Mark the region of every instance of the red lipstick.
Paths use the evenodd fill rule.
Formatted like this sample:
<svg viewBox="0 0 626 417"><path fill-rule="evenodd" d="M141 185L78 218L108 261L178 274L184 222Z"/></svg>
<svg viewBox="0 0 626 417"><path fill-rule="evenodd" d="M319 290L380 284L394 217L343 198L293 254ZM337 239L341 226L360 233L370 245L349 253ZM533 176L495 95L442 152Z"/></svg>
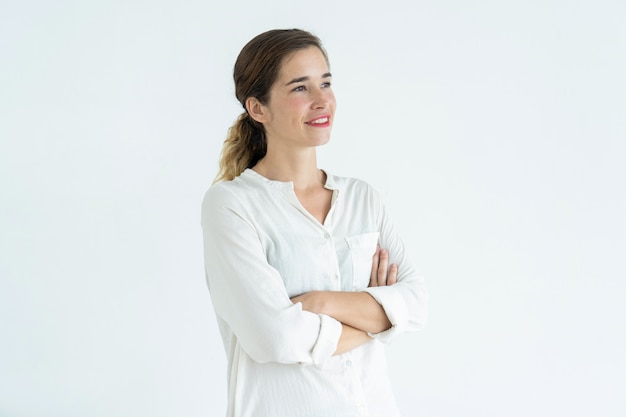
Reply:
<svg viewBox="0 0 626 417"><path fill-rule="evenodd" d="M322 115L324 116L317 117L306 122L304 123L308 125L308 126L317 127L329 127L330 125L330 115Z"/></svg>

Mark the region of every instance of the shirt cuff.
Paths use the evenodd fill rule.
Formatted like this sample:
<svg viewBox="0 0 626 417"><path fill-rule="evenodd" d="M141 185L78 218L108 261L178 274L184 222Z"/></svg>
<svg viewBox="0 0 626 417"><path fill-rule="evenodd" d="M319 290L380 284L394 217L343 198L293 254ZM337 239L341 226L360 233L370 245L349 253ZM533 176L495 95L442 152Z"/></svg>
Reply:
<svg viewBox="0 0 626 417"><path fill-rule="evenodd" d="M317 366L321 366L333 355L337 348L342 331L342 326L340 322L329 316L322 314L318 314L320 318L320 329L317 341L311 352L313 364Z"/></svg>
<svg viewBox="0 0 626 417"><path fill-rule="evenodd" d="M380 287L369 287L363 290L371 295L383 308L392 326L391 328L382 332L374 334L367 333L372 337L386 344L397 335L405 331L408 325L409 316L407 307L404 299L398 290L392 286L382 286Z"/></svg>

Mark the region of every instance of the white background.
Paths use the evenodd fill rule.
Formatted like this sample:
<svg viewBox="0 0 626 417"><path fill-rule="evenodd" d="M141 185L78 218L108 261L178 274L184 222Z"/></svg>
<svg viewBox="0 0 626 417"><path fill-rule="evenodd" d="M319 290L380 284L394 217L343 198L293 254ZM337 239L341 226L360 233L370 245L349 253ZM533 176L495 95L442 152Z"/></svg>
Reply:
<svg viewBox="0 0 626 417"><path fill-rule="evenodd" d="M329 52L338 107L332 141L319 151L320 166L336 174L361 177L381 190L427 281L431 296L431 318L425 331L401 337L388 348L391 376L405 417L626 416L625 272L626 4L622 1L409 1L295 2L291 0L229 2L187 1L32 1L0 0L0 416L126 417L223 416L225 408L225 357L204 279L199 211L201 199L215 174L222 140L239 112L230 73L239 50L252 36L271 28L301 27L320 35Z"/></svg>

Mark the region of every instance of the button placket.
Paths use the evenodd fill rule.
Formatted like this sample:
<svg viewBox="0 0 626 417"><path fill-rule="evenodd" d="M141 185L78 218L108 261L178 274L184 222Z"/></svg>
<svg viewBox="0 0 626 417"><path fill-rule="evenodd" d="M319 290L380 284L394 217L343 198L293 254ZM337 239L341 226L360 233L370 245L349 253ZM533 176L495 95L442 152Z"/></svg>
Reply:
<svg viewBox="0 0 626 417"><path fill-rule="evenodd" d="M333 282L332 285L334 290L341 290L341 277L338 262L336 257L337 255L336 253L334 239L330 231L324 226L325 231L323 234L323 239L325 239L327 246L328 256L335 259L334 265L334 271L332 271L332 275L330 277Z"/></svg>
<svg viewBox="0 0 626 417"><path fill-rule="evenodd" d="M352 388L355 400L355 404L357 407L359 415L364 417L368 415L367 407L366 406L365 395L357 364L353 362L350 355L343 363L344 367L350 376Z"/></svg>

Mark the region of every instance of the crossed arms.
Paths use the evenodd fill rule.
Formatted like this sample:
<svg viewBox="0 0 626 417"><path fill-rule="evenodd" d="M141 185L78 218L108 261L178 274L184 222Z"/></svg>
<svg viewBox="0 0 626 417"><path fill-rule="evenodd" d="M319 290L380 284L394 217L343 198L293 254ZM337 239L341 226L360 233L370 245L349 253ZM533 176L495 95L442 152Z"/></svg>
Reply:
<svg viewBox="0 0 626 417"><path fill-rule="evenodd" d="M390 328L391 324L382 306L367 292L313 291L291 298L293 303L301 303L303 310L327 315L342 323L342 332L334 355L344 353L372 340L368 333L379 333ZM389 254L387 250L378 248L373 256L369 287L395 285L397 278L398 268L396 264L389 265Z"/></svg>
<svg viewBox="0 0 626 417"><path fill-rule="evenodd" d="M264 362L311 364L323 363L334 354L346 352L375 338L384 343L401 333L422 328L427 316L427 297L422 278L409 260L404 248L383 211L376 228L380 233L380 243L386 247L374 255L368 287L358 292L312 291L290 299L279 271L268 263L266 251L254 222L256 218L254 212L250 213L256 206L239 202L226 187L213 187L205 197L202 213L206 277L213 304L225 343L234 343L255 361ZM399 267L390 264L389 254L394 255L392 259Z"/></svg>

